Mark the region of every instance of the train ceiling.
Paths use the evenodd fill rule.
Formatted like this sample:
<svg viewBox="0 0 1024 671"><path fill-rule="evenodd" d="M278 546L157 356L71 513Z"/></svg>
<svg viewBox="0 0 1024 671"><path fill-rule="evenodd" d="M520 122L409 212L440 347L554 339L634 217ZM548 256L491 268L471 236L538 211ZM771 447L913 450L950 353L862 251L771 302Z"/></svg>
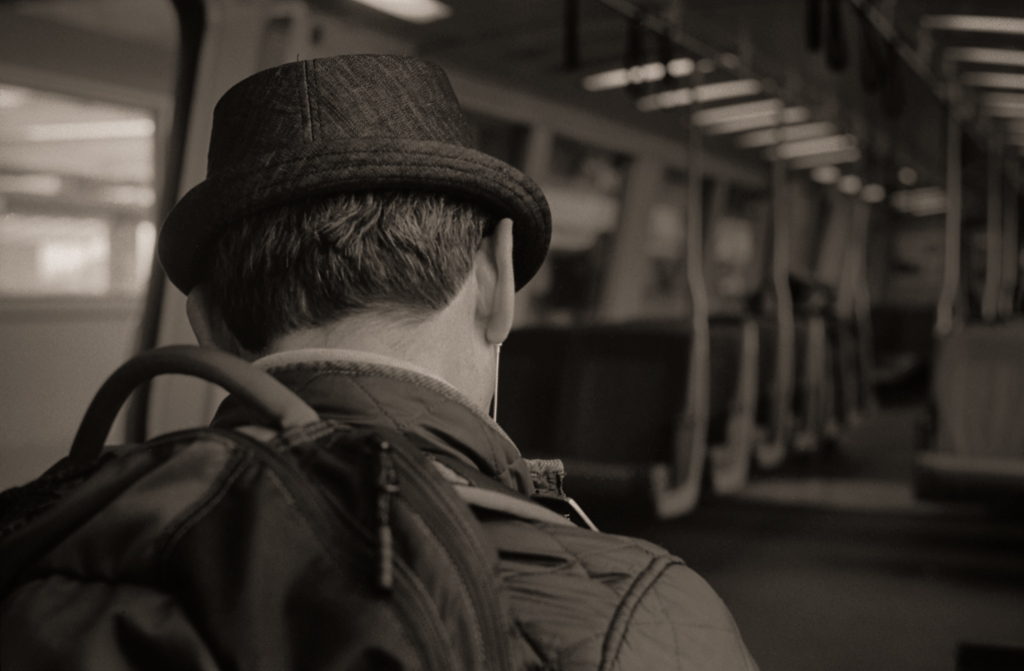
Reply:
<svg viewBox="0 0 1024 671"><path fill-rule="evenodd" d="M713 57L715 68L703 76L710 83L753 76L763 83L763 93L731 102L778 96L791 106L807 106L814 121L834 122L839 132L855 134L865 156L858 169L884 180L900 165L912 165L926 182L941 184L944 178L945 102L937 83L949 78L966 83L960 108L979 147L992 130L1011 137L1009 123L977 114L978 103L995 94L1019 106L1024 92L976 86L978 72L1008 75L1018 84L1024 68L1019 65L972 64L944 59L962 46L1024 52L1024 35L923 29L928 16L955 14L1024 18L1024 2L1014 0L445 0L452 12L446 19L419 25L387 16L351 0L308 0L321 11L352 19L413 42L423 56L574 106L583 107L623 123L677 139L684 137L684 114L677 110L638 112L637 97L667 88L664 81L602 92L587 92L580 83L585 76L634 62L652 62L666 57L664 42L651 27L669 26L675 38L674 57ZM151 44L168 42L167 22L170 0L14 0L20 11ZM751 151L738 148L733 135L709 138L716 151L751 156ZM808 8L819 9L819 49L809 50ZM567 50L567 25L574 26L576 48ZM631 29L627 14L643 17L644 25ZM893 28L888 42L880 36L879 25ZM566 24L566 7L576 7L576 19ZM882 20L871 25L863 9ZM916 73L907 61L921 65ZM899 48L911 54L901 58Z"/></svg>
<svg viewBox="0 0 1024 671"><path fill-rule="evenodd" d="M491 0L445 0L453 10L448 18L420 26L367 10L353 0L312 0L314 4L330 12L349 15L415 42L423 55L571 104L588 108L625 123L670 136L682 137L681 114L676 110L643 113L636 110L636 96L659 89L660 84L594 93L585 91L580 82L586 75L621 66L629 59L651 62L664 56L657 34L642 28L638 40L625 15L636 9L654 25L670 25L680 32L675 54L699 58L707 52L739 56L740 72L718 65L705 81L732 80L751 74L765 82L765 92L746 100L780 95L787 104L808 106L815 120L835 122L842 132L855 134L865 151L861 171L893 173L899 165L911 165L931 184L944 181L945 125L944 76L959 80L968 71L1008 73L1018 87L1024 66L959 64L943 66L944 58L956 47L976 47L1024 52L1024 35L922 28L928 16L952 14L1024 18L1024 4L1017 0L695 0ZM978 145L992 129L1007 134L1005 121L990 123L976 113L979 100L999 90L966 86L960 108ZM566 4L577 6L575 54L566 54ZM821 45L816 51L809 50L808 7L818 7ZM720 151L735 151L734 136L710 139ZM922 69L916 73L898 50L909 52ZM877 29L893 28L888 42ZM865 19L869 10L879 22Z"/></svg>

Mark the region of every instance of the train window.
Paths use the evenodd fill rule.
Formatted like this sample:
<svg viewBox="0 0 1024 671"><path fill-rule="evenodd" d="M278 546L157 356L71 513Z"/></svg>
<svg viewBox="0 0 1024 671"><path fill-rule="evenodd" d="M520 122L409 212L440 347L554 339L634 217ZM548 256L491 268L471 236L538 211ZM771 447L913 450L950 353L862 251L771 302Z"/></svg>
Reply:
<svg viewBox="0 0 1024 671"><path fill-rule="evenodd" d="M0 295L8 297L87 296L139 296L148 279L156 234L153 209L155 202L155 120L153 111L98 100L0 83L0 226Z"/></svg>
<svg viewBox="0 0 1024 671"><path fill-rule="evenodd" d="M740 297L746 294L749 289L747 279L744 272L755 257L755 239L754 223L749 219L725 215L715 222L709 242L710 260L721 272L715 279L714 288L717 294L723 297Z"/></svg>
<svg viewBox="0 0 1024 671"><path fill-rule="evenodd" d="M885 290L881 298L885 305L918 308L930 310L938 300L942 279L944 256L944 220L937 216L915 221L900 221L894 228L890 245Z"/></svg>
<svg viewBox="0 0 1024 671"><path fill-rule="evenodd" d="M679 318L689 313L690 298L685 273L687 186L687 174L670 167L665 172L659 194L649 209L645 250L647 262L647 276L645 285L642 316L652 318Z"/></svg>
<svg viewBox="0 0 1024 671"><path fill-rule="evenodd" d="M535 280L533 308L543 321L568 325L593 319L598 305L603 279L619 224L627 173L631 159L626 155L605 150L555 135L551 150L551 163L543 186L552 214L553 228L551 246L546 262Z"/></svg>
<svg viewBox="0 0 1024 671"><path fill-rule="evenodd" d="M723 185L723 198L717 198L705 244L705 272L712 312L743 312L747 298L759 289L764 272L766 234L770 204L768 193L762 190L751 190L735 184Z"/></svg>

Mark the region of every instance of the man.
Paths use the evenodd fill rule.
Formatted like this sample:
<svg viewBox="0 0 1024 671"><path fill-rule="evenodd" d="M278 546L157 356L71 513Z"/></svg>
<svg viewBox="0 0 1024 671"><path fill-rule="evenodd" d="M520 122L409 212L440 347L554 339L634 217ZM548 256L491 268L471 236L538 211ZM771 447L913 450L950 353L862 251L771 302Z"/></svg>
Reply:
<svg viewBox="0 0 1024 671"><path fill-rule="evenodd" d="M541 467L527 462L489 414L496 386L500 345L513 326L514 292L527 283L543 261L550 235L550 214L537 185L513 168L470 147L470 131L442 70L414 58L363 55L288 64L250 77L225 94L216 109L207 180L186 195L166 220L158 252L170 279L188 295L188 316L200 343L241 355L278 377L317 409L358 427L387 427L417 438L455 479L487 477L524 496L561 493ZM501 576L529 668L587 669L755 669L730 615L713 591L679 560L652 544L574 527L551 525L507 515L490 518L482 527L499 552ZM215 422L227 423L235 409L228 402Z"/></svg>

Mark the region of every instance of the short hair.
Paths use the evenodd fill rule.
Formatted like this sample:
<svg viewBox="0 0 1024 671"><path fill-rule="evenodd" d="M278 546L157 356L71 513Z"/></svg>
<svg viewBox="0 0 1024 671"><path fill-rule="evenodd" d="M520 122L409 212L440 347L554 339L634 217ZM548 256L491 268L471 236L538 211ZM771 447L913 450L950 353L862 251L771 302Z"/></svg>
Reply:
<svg viewBox="0 0 1024 671"><path fill-rule="evenodd" d="M215 246L204 279L210 295L235 338L248 351L261 354L277 338L300 328L314 328L354 314L375 310L404 312L411 318L423 317L448 305L465 282L482 239L493 232L499 219L479 206L448 195L410 191L378 191L305 198L250 215L229 228Z"/></svg>

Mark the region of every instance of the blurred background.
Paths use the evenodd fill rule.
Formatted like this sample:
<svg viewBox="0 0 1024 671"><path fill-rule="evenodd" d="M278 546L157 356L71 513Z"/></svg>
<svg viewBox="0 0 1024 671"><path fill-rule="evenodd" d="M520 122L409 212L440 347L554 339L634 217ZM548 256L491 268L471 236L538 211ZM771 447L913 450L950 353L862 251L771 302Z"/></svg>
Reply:
<svg viewBox="0 0 1024 671"><path fill-rule="evenodd" d="M350 53L416 54L445 67L483 150L514 165L540 183L552 208L554 232L546 265L517 296L516 328L503 350L500 422L527 457L562 458L569 474L565 484L602 529L644 536L680 555L720 591L763 669L1024 669L1024 242L1020 192L1024 141L1024 9L1019 0L311 0L5 0L0 3L0 489L24 484L64 456L93 393L120 363L143 348L192 341L181 296L152 261L158 225L178 196L203 179L213 105L232 84L258 70L294 60ZM170 377L143 388L123 411L109 442L125 442L208 421L224 393L209 385Z"/></svg>

